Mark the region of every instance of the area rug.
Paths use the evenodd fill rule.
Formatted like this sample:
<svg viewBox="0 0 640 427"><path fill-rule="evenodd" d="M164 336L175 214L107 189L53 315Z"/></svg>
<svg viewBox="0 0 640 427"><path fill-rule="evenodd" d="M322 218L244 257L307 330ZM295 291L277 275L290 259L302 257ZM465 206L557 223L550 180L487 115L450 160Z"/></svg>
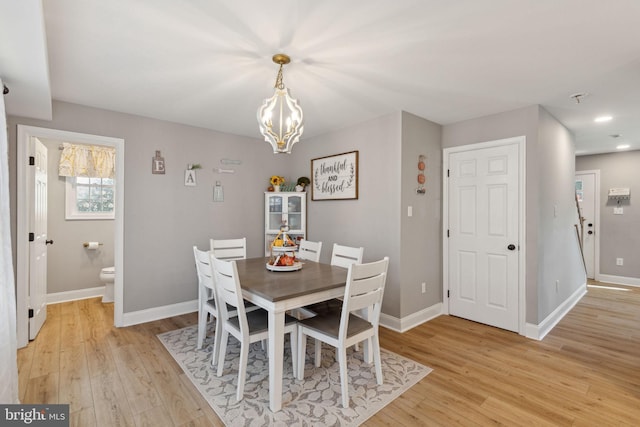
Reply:
<svg viewBox="0 0 640 427"><path fill-rule="evenodd" d="M304 381L294 379L291 363L291 354L288 339L285 344L282 410L274 413L269 409L268 380L268 358L260 343L255 343L250 346L247 379L243 401L237 402L236 397L239 352L240 344L234 337L229 337L223 375L218 378L209 363L213 345L213 337L209 336L201 350L196 350L197 325L157 335L160 340L213 409L227 426L358 426L431 372L430 368L386 350L381 349L381 355L384 384L379 386L376 382L374 365L363 362L362 352L348 351L349 390L350 408L342 408L339 371L334 348L323 345L321 368L315 368L313 361L313 340L308 340L308 346Z"/></svg>

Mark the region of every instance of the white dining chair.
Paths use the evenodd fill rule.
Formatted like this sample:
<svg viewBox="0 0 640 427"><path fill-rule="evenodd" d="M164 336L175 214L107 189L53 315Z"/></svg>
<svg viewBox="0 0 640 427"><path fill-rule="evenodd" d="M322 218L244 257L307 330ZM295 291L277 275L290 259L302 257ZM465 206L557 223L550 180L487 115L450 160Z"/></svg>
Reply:
<svg viewBox="0 0 640 427"><path fill-rule="evenodd" d="M216 330L214 338L214 344L212 361L212 365L216 365L220 338L221 334L221 322L219 321L212 270L209 252L199 250L195 245L193 249L198 280L199 287L198 292L198 320L197 349L201 349L207 332L208 316L210 315L216 319Z"/></svg>
<svg viewBox="0 0 640 427"><path fill-rule="evenodd" d="M362 263L364 248L362 247L352 247L341 245L334 243L332 253L330 264L336 266L347 268L354 263ZM342 302L342 297L308 305L304 308L315 314L325 313L329 311L339 312L341 310Z"/></svg>
<svg viewBox="0 0 640 427"><path fill-rule="evenodd" d="M210 241L210 249L216 258L224 260L229 260L246 259L246 238L230 239L212 239Z"/></svg>
<svg viewBox="0 0 640 427"><path fill-rule="evenodd" d="M335 347L340 370L342 401L343 407L349 407L346 348L364 340L371 340L377 384L382 385L383 381L378 333L381 308L388 267L389 257L385 258L379 261L362 264L350 264L341 313L329 312L306 319L300 321L298 325L298 365L297 379L304 379L304 371L306 351L306 336L315 338L315 366L319 368L321 360L321 341ZM364 318L353 313L362 311L368 315Z"/></svg>
<svg viewBox="0 0 640 427"><path fill-rule="evenodd" d="M321 253L322 246L322 242L315 242L304 239L299 242L299 246L298 251L296 254L296 258L303 260L308 260L316 262L319 262Z"/></svg>
<svg viewBox="0 0 640 427"><path fill-rule="evenodd" d="M363 257L364 247L353 247L345 246L334 243L332 253L331 261L331 265L347 268L354 263L362 263Z"/></svg>
<svg viewBox="0 0 640 427"><path fill-rule="evenodd" d="M241 347L240 354L237 393L237 401L243 400L244 388L246 377L249 347L250 343L266 340L268 336L268 312L262 309L251 311L245 310L236 263L234 260L230 261L219 260L210 254L211 264L213 268L217 297L220 304L220 317L222 325L222 329L217 368L217 376L221 376L223 372L226 349L229 334L233 335L240 343ZM285 314L285 322L284 333L290 333L293 372L295 377L297 364L297 320ZM237 315L232 317L228 312L228 306L236 308Z"/></svg>
<svg viewBox="0 0 640 427"><path fill-rule="evenodd" d="M215 365L217 361L217 356L221 333L221 323L218 319L218 313L216 301L215 286L209 251L201 251L195 245L193 248L198 280L198 322L197 349L201 349L207 334L208 318L210 316L216 319L216 325L214 339L214 351L211 365ZM254 310L259 308L252 303L248 303L247 310ZM229 316L236 316L236 311L229 307Z"/></svg>

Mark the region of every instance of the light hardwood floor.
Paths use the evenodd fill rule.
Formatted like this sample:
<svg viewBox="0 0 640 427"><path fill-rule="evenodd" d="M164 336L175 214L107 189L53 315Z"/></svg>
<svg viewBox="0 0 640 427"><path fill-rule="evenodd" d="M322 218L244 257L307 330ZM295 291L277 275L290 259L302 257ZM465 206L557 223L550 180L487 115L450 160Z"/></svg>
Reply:
<svg viewBox="0 0 640 427"><path fill-rule="evenodd" d="M450 316L442 316L402 334L381 328L381 343L383 347L432 367L434 371L419 383L366 422L369 426L452 425L496 425L603 426L640 424L640 288L614 287L622 290L590 287L588 295L541 341L528 340L516 334ZM191 314L124 328L113 328L112 305L90 299L49 306L48 320L37 339L18 351L20 396L23 403L70 403L72 425L83 426L183 426L223 425L157 339L156 334L196 323L196 314Z"/></svg>

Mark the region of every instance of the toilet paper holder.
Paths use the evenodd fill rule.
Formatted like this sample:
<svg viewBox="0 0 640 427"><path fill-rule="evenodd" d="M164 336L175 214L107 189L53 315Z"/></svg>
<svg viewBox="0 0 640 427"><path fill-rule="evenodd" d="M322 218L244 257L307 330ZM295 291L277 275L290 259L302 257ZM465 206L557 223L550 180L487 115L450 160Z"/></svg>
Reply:
<svg viewBox="0 0 640 427"><path fill-rule="evenodd" d="M84 242L83 245L83 247L88 248L93 245L90 244L94 242ZM100 246L101 246L104 244L100 242L95 242L95 243L96 243Z"/></svg>

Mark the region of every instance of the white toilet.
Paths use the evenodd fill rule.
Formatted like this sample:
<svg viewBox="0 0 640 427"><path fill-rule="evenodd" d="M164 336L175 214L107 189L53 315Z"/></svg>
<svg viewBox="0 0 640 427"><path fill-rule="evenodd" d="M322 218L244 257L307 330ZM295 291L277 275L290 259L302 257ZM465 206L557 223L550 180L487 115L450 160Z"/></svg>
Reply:
<svg viewBox="0 0 640 427"><path fill-rule="evenodd" d="M100 279L105 285L105 290L103 296L102 303L114 302L114 290L115 270L114 266L111 267L107 267L102 269L100 273Z"/></svg>

